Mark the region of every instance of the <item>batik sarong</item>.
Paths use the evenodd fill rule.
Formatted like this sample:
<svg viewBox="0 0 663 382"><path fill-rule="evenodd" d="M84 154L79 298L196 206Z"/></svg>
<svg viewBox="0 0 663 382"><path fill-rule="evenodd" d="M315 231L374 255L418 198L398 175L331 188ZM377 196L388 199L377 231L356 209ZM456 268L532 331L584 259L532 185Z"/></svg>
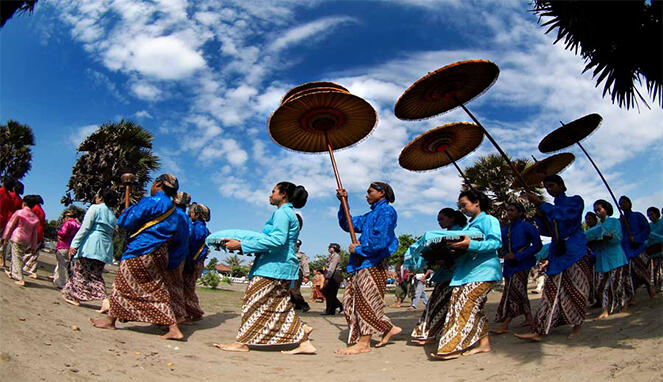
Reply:
<svg viewBox="0 0 663 382"><path fill-rule="evenodd" d="M105 284L102 274L105 265L102 261L86 258L73 259L73 273L71 278L67 282L61 292L64 297L70 300L82 301L104 300L107 296Z"/></svg>
<svg viewBox="0 0 663 382"><path fill-rule="evenodd" d="M452 291L453 288L447 283L441 283L436 285L427 303L423 313L411 334L412 339L425 341L430 338L435 338L439 336L442 330L448 310Z"/></svg>
<svg viewBox="0 0 663 382"><path fill-rule="evenodd" d="M201 277L204 266L204 261L200 260L195 265L192 273L183 273L184 298L187 317L190 320L198 320L205 314L199 304L199 300L195 292L197 280Z"/></svg>
<svg viewBox="0 0 663 382"><path fill-rule="evenodd" d="M244 296L242 310L241 324L236 338L237 342L249 345L273 345L296 344L303 342L307 339L304 329L304 324L296 313L290 299L289 290L290 280L284 280L255 276L250 281Z"/></svg>
<svg viewBox="0 0 663 382"><path fill-rule="evenodd" d="M343 312L349 327L348 344L352 344L358 341L361 336L386 333L392 329L393 325L390 320L384 313L384 297L386 289L386 265L379 264L375 266L361 269L357 271L349 277L343 299Z"/></svg>
<svg viewBox="0 0 663 382"><path fill-rule="evenodd" d="M543 288L541 302L534 321L536 333L547 335L553 327L565 325L581 325L585 318L591 279L593 270L589 263L588 258L584 257L561 273L547 277Z"/></svg>
<svg viewBox="0 0 663 382"><path fill-rule="evenodd" d="M650 266L653 277L653 284L656 291L661 291L663 288L663 257L654 257L650 259Z"/></svg>
<svg viewBox="0 0 663 382"><path fill-rule="evenodd" d="M172 306L176 319L185 318L187 314L186 311L186 306L184 292L184 284L182 272L182 268L180 267L166 271L165 283L169 292Z"/></svg>
<svg viewBox="0 0 663 382"><path fill-rule="evenodd" d="M514 273L511 278L505 278L504 291L497 309L495 322L503 322L508 318L512 319L521 315L527 315L531 314L530 304L527 293L527 286L529 269L525 269Z"/></svg>
<svg viewBox="0 0 663 382"><path fill-rule="evenodd" d="M460 286L453 287L449 303L449 308L446 316L437 351L437 355L442 356L462 351L469 348L476 343L482 338L488 335L487 321L483 308L487 300L487 296L495 282L471 282Z"/></svg>
<svg viewBox="0 0 663 382"><path fill-rule="evenodd" d="M629 284L627 284L627 297L630 299L634 297L638 288L643 285L648 288L652 286L654 282L652 269L649 265L649 260L645 252L642 252L641 254L629 260L630 275L631 279Z"/></svg>
<svg viewBox="0 0 663 382"><path fill-rule="evenodd" d="M109 300L110 306L109 316L124 321L134 321L165 325L174 325L176 321L172 306L171 298L165 282L166 268L168 261L168 251L167 242L150 253L138 257L122 260L120 264Z"/></svg>
<svg viewBox="0 0 663 382"><path fill-rule="evenodd" d="M600 273L596 273L598 279L597 282L597 293L600 299L601 305L603 309L608 309L608 313L611 314L617 312L626 306L628 300L626 292L626 280L629 276L628 271L628 265L624 265L624 266L613 269L607 272Z"/></svg>
<svg viewBox="0 0 663 382"><path fill-rule="evenodd" d="M30 256L29 252L31 248L27 245L19 242L10 241L11 255L11 260L10 271L13 279L21 281L24 280L23 271L25 260Z"/></svg>

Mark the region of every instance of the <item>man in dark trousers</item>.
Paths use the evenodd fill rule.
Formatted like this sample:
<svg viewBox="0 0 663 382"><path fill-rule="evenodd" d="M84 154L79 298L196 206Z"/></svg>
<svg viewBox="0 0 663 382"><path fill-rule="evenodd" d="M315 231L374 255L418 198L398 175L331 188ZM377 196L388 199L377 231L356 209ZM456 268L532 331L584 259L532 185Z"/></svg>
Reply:
<svg viewBox="0 0 663 382"><path fill-rule="evenodd" d="M328 250L330 254L326 262L325 281L322 291L325 297L326 307L325 312L321 315L335 315L337 307L340 313L343 311L343 306L337 297L338 290L343 279L342 270L342 266L340 254L340 245L336 243L330 243Z"/></svg>
<svg viewBox="0 0 663 382"><path fill-rule="evenodd" d="M297 252L296 254L299 260L299 278L293 281L289 290L290 295L290 299L294 306L294 309L300 309L304 312L310 311L310 306L305 300L301 293L301 287L302 283L308 283L309 279L310 271L308 258L305 253L301 252L300 249L302 243L301 240L297 240L296 248Z"/></svg>

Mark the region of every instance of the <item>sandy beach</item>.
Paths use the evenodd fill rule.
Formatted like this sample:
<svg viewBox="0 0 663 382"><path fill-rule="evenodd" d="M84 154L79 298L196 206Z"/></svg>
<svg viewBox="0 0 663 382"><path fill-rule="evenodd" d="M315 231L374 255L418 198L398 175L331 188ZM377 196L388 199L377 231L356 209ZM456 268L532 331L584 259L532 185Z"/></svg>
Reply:
<svg viewBox="0 0 663 382"><path fill-rule="evenodd" d="M316 330L310 336L319 352L315 355L286 356L274 349L239 353L226 353L210 346L214 342L231 342L239 325L241 299L244 285L220 285L218 290L199 289L199 295L206 317L195 325L181 327L186 341L165 341L158 336L164 332L160 327L137 323L118 324L118 331L96 330L88 323L88 317L98 317L99 303L74 307L65 302L47 277L52 273L54 258L51 253L42 253L38 280L26 279L26 288L20 288L3 275L0 279L0 381L166 381L173 380L220 381L241 378L248 381L286 380L385 381L397 380L494 381L564 380L583 381L623 380L634 381L663 381L663 295L650 299L643 288L639 290L637 304L626 313L616 314L597 322L598 309L589 311L580 338L567 340L570 327L557 328L543 343L525 343L508 334L491 337L493 352L450 361L429 361L426 356L427 349L409 345L407 339L422 310L412 311L402 308L387 308L388 317L405 330L387 346L362 355L340 356L332 351L345 346L347 328L343 316L319 316L325 304L313 303L311 311L302 315L303 319ZM501 294L495 290L489 294L486 312L492 322ZM107 267L109 272L104 274L109 290L117 267ZM533 310L538 306L538 295L530 294ZM394 295L387 295L387 305L394 303ZM310 289L303 289L305 296L310 297Z"/></svg>

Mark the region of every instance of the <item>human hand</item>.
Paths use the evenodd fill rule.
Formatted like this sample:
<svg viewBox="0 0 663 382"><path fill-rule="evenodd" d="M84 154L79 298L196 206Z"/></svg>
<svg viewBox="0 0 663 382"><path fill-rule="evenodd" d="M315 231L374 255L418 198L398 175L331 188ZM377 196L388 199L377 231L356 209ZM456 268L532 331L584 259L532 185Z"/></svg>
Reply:
<svg viewBox="0 0 663 382"><path fill-rule="evenodd" d="M335 190L337 191L336 195L338 200L340 201L345 198L346 200L348 194L346 190L344 189L339 189Z"/></svg>
<svg viewBox="0 0 663 382"><path fill-rule="evenodd" d="M225 248L232 251L241 249L241 242L237 240L228 238L225 238L221 240L223 240Z"/></svg>
<svg viewBox="0 0 663 382"><path fill-rule="evenodd" d="M68 252L68 254L70 259L74 257L77 251L77 248L70 248Z"/></svg>
<svg viewBox="0 0 663 382"><path fill-rule="evenodd" d="M506 255L505 253L504 259L507 260L515 260L515 254L511 253L507 253Z"/></svg>
<svg viewBox="0 0 663 382"><path fill-rule="evenodd" d="M360 246L360 244L358 243L353 243L349 245L349 252L352 253L356 253L355 247Z"/></svg>
<svg viewBox="0 0 663 382"><path fill-rule="evenodd" d="M469 247L470 241L469 237L466 235L462 235L463 239L462 241L452 243L448 244L448 247L454 249L466 249Z"/></svg>
<svg viewBox="0 0 663 382"><path fill-rule="evenodd" d="M542 272L546 269L549 264L549 260L546 259L541 262L539 266L539 271Z"/></svg>
<svg viewBox="0 0 663 382"><path fill-rule="evenodd" d="M535 194L530 192L526 192L525 195L525 196L529 202L530 202L538 207L543 201L541 197Z"/></svg>

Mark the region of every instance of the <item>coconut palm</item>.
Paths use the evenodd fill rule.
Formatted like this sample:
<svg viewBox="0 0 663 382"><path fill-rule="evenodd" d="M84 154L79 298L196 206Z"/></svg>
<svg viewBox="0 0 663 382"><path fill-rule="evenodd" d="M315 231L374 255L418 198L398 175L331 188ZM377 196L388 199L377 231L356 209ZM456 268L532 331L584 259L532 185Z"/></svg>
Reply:
<svg viewBox="0 0 663 382"><path fill-rule="evenodd" d="M566 48L580 54L587 64L583 72L591 70L597 87L605 81L603 95L610 94L612 102L628 109L638 104L638 98L646 104L644 97L636 89L635 84L644 79L648 93L652 100L663 106L662 92L663 88L663 39L662 28L663 2L659 0L649 1L567 1L535 0L533 11L538 14L541 25L548 27L546 34L557 28L557 42L563 40Z"/></svg>
<svg viewBox="0 0 663 382"><path fill-rule="evenodd" d="M465 174L473 188L484 193L492 200L493 204L490 214L496 217L502 224L506 224L508 220L506 213L507 202L518 202L525 206L527 218L531 218L535 212L535 208L525 198L520 196L521 193L511 188L516 179L511 169L505 160L500 155L494 154L490 154L479 158L473 165L464 169ZM531 162L527 159L515 159L513 162L516 168L521 171ZM540 195L541 191L538 187L532 191ZM469 185L464 181L463 188L468 189Z"/></svg>
<svg viewBox="0 0 663 382"><path fill-rule="evenodd" d="M16 121L9 120L6 125L0 125L0 177L9 176L17 180L23 178L31 168L32 155L30 146L34 146L35 142L34 136L32 130L28 125L22 124Z"/></svg>
<svg viewBox="0 0 663 382"><path fill-rule="evenodd" d="M102 125L82 142L77 150L82 154L75 163L67 187L67 194L62 200L63 204L68 205L75 201L91 204L97 191L104 188L110 188L124 195L124 187L120 178L123 173L132 173L136 175L136 181L131 188L130 198L133 204L144 195L144 189L150 179L149 173L159 168L159 159L152 151L152 142L153 136L149 131L130 121L123 120L118 123L107 123ZM125 205L119 204L116 210L119 214Z"/></svg>
<svg viewBox="0 0 663 382"><path fill-rule="evenodd" d="M25 1L0 1L0 28L3 27L8 20L13 17L16 12L23 13L27 12L32 13L36 4L38 0L29 0Z"/></svg>

